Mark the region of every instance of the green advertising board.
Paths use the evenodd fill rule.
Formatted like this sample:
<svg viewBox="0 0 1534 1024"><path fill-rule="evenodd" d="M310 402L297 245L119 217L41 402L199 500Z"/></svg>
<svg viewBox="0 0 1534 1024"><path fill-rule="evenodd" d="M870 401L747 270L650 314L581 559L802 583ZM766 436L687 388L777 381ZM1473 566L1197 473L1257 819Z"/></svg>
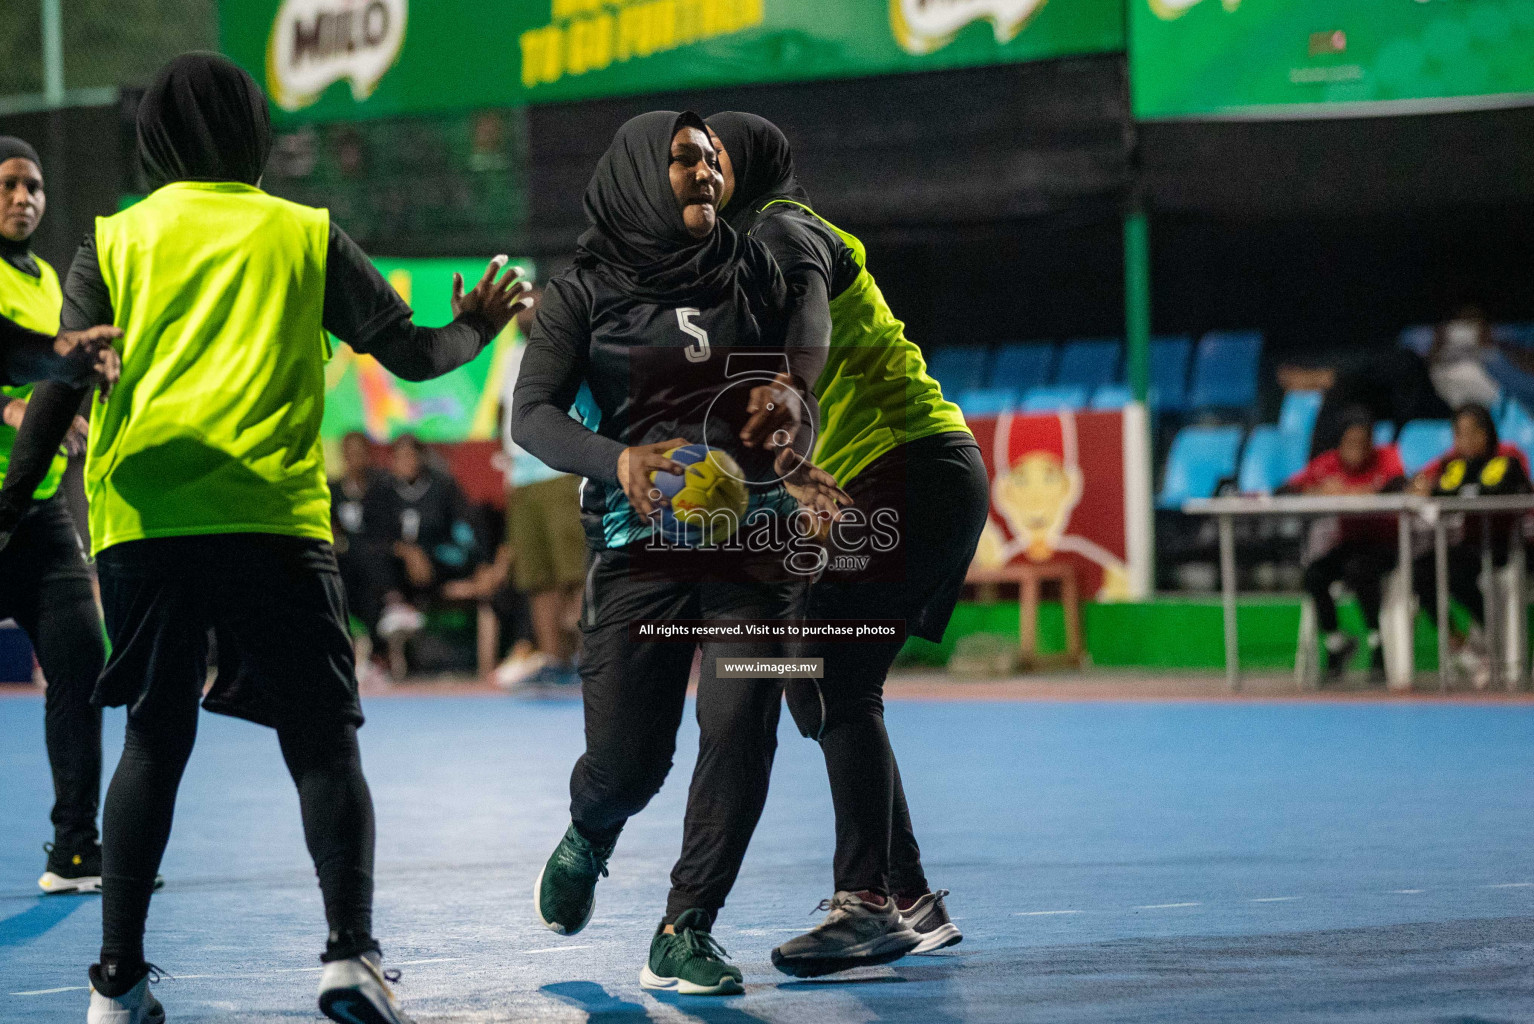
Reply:
<svg viewBox="0 0 1534 1024"><path fill-rule="evenodd" d="M1143 118L1218 116L1337 116L1419 112L1534 103L1534 0L1130 0L1130 62L1134 113Z"/></svg>
<svg viewBox="0 0 1534 1024"><path fill-rule="evenodd" d="M390 374L372 356L355 353L349 346L336 342L326 370L326 404L321 434L330 442L352 431L361 431L377 442L388 441L407 431L429 442L450 442L496 438L499 428L498 414L505 357L518 338L514 323L472 362L438 379L420 382L405 381ZM463 274L467 289L484 273L485 261L454 259L376 259L374 263L413 308L417 324L436 327L451 322L451 283L454 272ZM532 262L518 259L517 263L532 272Z"/></svg>
<svg viewBox="0 0 1534 1024"><path fill-rule="evenodd" d="M265 84L280 118L338 120L593 98L700 87L860 76L1001 63L1124 49L1122 0L857 0L835 4L816 0L251 0L220 0L221 48Z"/></svg>

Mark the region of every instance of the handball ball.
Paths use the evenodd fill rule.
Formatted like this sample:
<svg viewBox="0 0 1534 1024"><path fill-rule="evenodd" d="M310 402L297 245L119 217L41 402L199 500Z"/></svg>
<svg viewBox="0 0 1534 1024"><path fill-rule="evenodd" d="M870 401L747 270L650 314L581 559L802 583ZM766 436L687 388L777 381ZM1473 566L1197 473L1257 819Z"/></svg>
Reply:
<svg viewBox="0 0 1534 1024"><path fill-rule="evenodd" d="M665 456L687 467L682 475L658 471L651 474L653 484L671 504L662 510L658 528L669 542L688 547L712 545L726 540L737 528L748 506L748 495L740 467L727 452L701 444L688 444L668 451Z"/></svg>

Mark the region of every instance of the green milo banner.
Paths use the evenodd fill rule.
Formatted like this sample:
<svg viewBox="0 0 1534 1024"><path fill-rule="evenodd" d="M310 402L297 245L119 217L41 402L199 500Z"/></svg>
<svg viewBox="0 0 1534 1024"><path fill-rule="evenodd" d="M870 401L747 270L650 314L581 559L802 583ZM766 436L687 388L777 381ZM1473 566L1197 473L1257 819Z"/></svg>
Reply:
<svg viewBox="0 0 1534 1024"><path fill-rule="evenodd" d="M498 415L505 356L518 339L515 322L471 363L433 381L408 382L391 375L373 356L355 353L349 346L333 341L334 351L326 369L326 404L321 434L329 441L353 431L361 431L381 443L408 431L431 443L491 439L499 435ZM472 288L485 269L485 261L454 259L376 259L375 264L415 312L415 322L424 326L440 326L452 320L451 288L453 272L462 273L466 289ZM531 261L517 260L516 264L533 271Z"/></svg>
<svg viewBox="0 0 1534 1024"><path fill-rule="evenodd" d="M568 0L220 0L221 48L264 83L281 117L337 120L601 97L721 85L860 76L1020 61L1075 54L1121 50L1125 44L1121 0Z"/></svg>
<svg viewBox="0 0 1534 1024"><path fill-rule="evenodd" d="M1398 113L1534 103L1534 0L1130 0L1130 63L1135 115L1148 118L1203 116L1322 116L1358 113Z"/></svg>

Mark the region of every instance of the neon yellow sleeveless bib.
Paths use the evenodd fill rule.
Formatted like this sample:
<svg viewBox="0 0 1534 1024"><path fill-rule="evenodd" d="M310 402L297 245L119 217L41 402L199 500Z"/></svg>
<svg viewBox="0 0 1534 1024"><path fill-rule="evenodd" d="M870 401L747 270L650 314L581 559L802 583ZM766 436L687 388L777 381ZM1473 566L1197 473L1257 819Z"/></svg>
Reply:
<svg viewBox="0 0 1534 1024"><path fill-rule="evenodd" d="M240 183L179 182L163 187L126 211L97 220L96 241L101 272L109 291L116 325L124 329L122 381L108 402L97 409L86 466L92 540L96 552L125 540L254 531L331 540L329 496L320 437L328 343L322 328L329 212L300 206Z"/></svg>
<svg viewBox="0 0 1534 1024"><path fill-rule="evenodd" d="M41 272L37 279L0 260L0 314L28 329L52 335L59 331L62 303L62 293L55 270L42 259L33 256ZM46 500L58 492L67 464L67 457L62 448L54 457L47 474L34 492L35 500ZM0 479L6 472L16 433L15 428L0 423ZM0 394L7 398L27 400L33 391L32 384L12 387L0 387Z"/></svg>
<svg viewBox="0 0 1534 1024"><path fill-rule="evenodd" d="M828 361L813 389L820 404L821 428L815 451L815 462L845 486L877 458L899 445L940 433L970 431L958 406L943 397L939 383L928 374L920 349L904 336L904 323L895 317L866 266L866 249L857 238L831 224L805 204L778 199L768 207L780 203L802 209L819 219L849 247L861 271L850 286L829 301L832 329Z"/></svg>

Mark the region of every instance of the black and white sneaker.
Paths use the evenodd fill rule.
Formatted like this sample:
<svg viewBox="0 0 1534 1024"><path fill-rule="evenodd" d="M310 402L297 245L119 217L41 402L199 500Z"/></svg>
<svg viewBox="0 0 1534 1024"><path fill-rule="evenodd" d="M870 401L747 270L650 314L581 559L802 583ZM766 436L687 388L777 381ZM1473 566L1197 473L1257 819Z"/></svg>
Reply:
<svg viewBox="0 0 1534 1024"><path fill-rule="evenodd" d="M69 847L52 843L44 844L47 860L45 871L37 882L45 894L54 895L98 893L101 889L101 871L102 857L100 843L93 842L84 847ZM163 876L156 875L154 887L156 892L164 886Z"/></svg>
<svg viewBox="0 0 1534 1024"><path fill-rule="evenodd" d="M318 994L319 1008L327 1017L342 1024L414 1024L400 1009L389 983L398 981L398 971L384 972L381 966L381 955L375 950L352 957L327 963L322 973Z"/></svg>
<svg viewBox="0 0 1534 1024"><path fill-rule="evenodd" d="M775 948L771 955L772 964L782 972L800 978L814 977L859 967L889 963L906 955L919 945L921 938L902 918L892 899L887 898L879 905L850 892L838 891L831 900L822 901L818 909L830 911L824 921L814 929Z"/></svg>
<svg viewBox="0 0 1534 1024"><path fill-rule="evenodd" d="M962 942L962 933L949 917L944 900L950 891L943 889L921 895L907 906L900 906L904 901L897 900L900 914L905 923L921 937L921 941L911 952L915 954L927 953Z"/></svg>
<svg viewBox="0 0 1534 1024"><path fill-rule="evenodd" d="M56 843L46 843L43 848L48 856L45 871L37 882L45 894L70 894L99 892L101 887L101 849L99 843L92 843L87 846L72 848Z"/></svg>
<svg viewBox="0 0 1534 1024"><path fill-rule="evenodd" d="M106 976L99 965L93 965L90 970L90 1003L87 1016L87 1024L164 1024L166 1017L164 1009L149 989L150 982L159 980L159 972L151 965L143 965L144 973L130 989L115 996L104 995L102 989L112 989L112 979Z"/></svg>

